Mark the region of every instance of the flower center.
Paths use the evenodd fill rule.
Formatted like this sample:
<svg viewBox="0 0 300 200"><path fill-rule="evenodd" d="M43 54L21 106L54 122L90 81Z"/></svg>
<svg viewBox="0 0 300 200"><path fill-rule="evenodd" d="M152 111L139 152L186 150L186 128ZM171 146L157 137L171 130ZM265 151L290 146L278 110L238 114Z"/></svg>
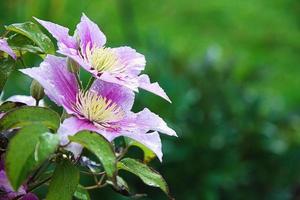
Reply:
<svg viewBox="0 0 300 200"><path fill-rule="evenodd" d="M125 67L121 64L120 64L118 56L116 54L113 49L109 48L101 47L103 48L97 48L90 50L88 47L86 50L86 56L89 62L91 63L92 67L100 73L106 72L115 73L120 73L124 72Z"/></svg>
<svg viewBox="0 0 300 200"><path fill-rule="evenodd" d="M112 102L112 100L109 100L104 97L98 95L96 92L92 91L82 92L82 91L78 93L76 100L76 103L73 108L85 118L93 122L95 122L101 125L104 125L108 123L120 121L123 118L125 114L121 107L120 107L115 103Z"/></svg>

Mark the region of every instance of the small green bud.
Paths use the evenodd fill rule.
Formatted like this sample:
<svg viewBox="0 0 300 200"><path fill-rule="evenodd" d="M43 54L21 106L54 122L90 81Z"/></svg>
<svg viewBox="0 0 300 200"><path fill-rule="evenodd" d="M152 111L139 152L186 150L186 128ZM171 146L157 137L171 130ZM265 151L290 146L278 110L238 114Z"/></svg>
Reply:
<svg viewBox="0 0 300 200"><path fill-rule="evenodd" d="M75 74L79 72L79 66L77 62L76 62L72 59L68 58L67 61L68 69L70 72Z"/></svg>
<svg viewBox="0 0 300 200"><path fill-rule="evenodd" d="M33 80L30 87L30 92L31 96L35 98L38 103L45 95L44 90L44 88L35 80Z"/></svg>

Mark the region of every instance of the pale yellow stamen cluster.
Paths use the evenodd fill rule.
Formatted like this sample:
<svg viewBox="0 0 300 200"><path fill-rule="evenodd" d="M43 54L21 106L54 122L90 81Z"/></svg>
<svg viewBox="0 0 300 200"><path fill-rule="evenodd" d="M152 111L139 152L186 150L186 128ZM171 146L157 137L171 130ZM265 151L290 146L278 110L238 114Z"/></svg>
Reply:
<svg viewBox="0 0 300 200"><path fill-rule="evenodd" d="M73 108L85 118L93 122L95 122L101 125L102 124L106 124L111 122L115 122L121 120L124 116L125 114L121 107L109 100L104 97L99 96L96 92L90 91L86 91L88 92L80 92L78 93L76 103Z"/></svg>
<svg viewBox="0 0 300 200"><path fill-rule="evenodd" d="M100 73L106 72L115 73L120 73L124 72L125 68L119 61L119 59L113 49L109 48L101 47L103 48L96 48L92 50L91 51L88 47L86 50L86 55L89 62L91 63L92 67Z"/></svg>

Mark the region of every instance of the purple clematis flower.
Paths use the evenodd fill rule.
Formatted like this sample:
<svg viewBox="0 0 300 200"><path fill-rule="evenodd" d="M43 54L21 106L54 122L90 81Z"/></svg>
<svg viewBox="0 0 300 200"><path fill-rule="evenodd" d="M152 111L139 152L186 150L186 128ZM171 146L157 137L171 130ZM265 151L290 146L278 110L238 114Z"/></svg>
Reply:
<svg viewBox="0 0 300 200"><path fill-rule="evenodd" d="M157 131L176 137L175 131L168 127L166 123L157 115L146 108L138 113L130 112L134 102L134 92L126 87L116 84L106 82L99 79L95 81L88 91L83 91L79 89L75 75L68 71L66 58L61 58L49 55L39 67L23 69L21 71L38 81L44 87L46 95L58 105L63 106L67 113L73 116L65 120L58 131L61 138L62 145L68 144L68 135L73 135L79 131L84 130L89 130L97 132L110 141L119 136L126 136L138 141L146 146L155 152L159 159L162 160L162 154L160 137ZM66 148L78 156L82 149L80 145L72 143Z"/></svg>
<svg viewBox="0 0 300 200"><path fill-rule="evenodd" d="M16 198L17 197L21 197L18 199L23 200L38 200L38 198L32 193L28 193L26 192L27 186L25 185L21 186L18 190L19 191L14 191L11 186L7 177L4 167L4 163L2 157L4 156L1 156L0 159L0 200L12 200Z"/></svg>
<svg viewBox="0 0 300 200"><path fill-rule="evenodd" d="M133 49L129 47L123 47L113 48L105 47L106 39L105 35L101 31L98 26L83 14L80 22L77 26L74 36L69 35L69 29L51 22L41 20L35 18L38 22L48 30L58 42L59 51L58 52L66 56L71 58L80 64L84 69L92 74L96 78L108 82L125 86L135 91L139 88L149 91L171 102L169 98L164 91L158 84L157 82L151 83L148 75L144 74L140 75L141 71L144 70L146 62L144 56Z"/></svg>
<svg viewBox="0 0 300 200"><path fill-rule="evenodd" d="M2 51L6 53L12 57L12 58L16 60L16 58L17 58L15 53L14 52L8 44L6 40L4 39L0 39L0 51Z"/></svg>

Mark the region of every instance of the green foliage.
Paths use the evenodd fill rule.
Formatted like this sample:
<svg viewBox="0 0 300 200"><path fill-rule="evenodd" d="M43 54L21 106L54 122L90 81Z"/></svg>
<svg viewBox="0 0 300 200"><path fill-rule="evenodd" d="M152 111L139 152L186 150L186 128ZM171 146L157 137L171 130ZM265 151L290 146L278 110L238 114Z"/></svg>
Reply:
<svg viewBox="0 0 300 200"><path fill-rule="evenodd" d="M152 151L144 145L130 138L125 138L126 143L128 147L134 146L140 148L143 152L144 156L143 161L144 163L148 163L156 157L156 156L153 151Z"/></svg>
<svg viewBox="0 0 300 200"><path fill-rule="evenodd" d="M90 196L88 192L83 186L79 185L78 185L76 190L74 194L74 198L75 197L80 200L90 200Z"/></svg>
<svg viewBox="0 0 300 200"><path fill-rule="evenodd" d="M62 162L57 165L50 183L49 190L47 195L46 200L56 200L60 199L65 200L71 200L73 195L78 187L79 180L80 176L78 168L72 164L69 160L63 160Z"/></svg>
<svg viewBox="0 0 300 200"><path fill-rule="evenodd" d="M92 133L87 131L82 131L73 136L69 136L70 141L75 142L80 144L87 149L97 156L97 157L101 162L106 172L108 177L112 179L114 181L117 169L116 164L116 157L113 149L110 143L102 136L96 133Z"/></svg>
<svg viewBox="0 0 300 200"><path fill-rule="evenodd" d="M47 132L50 131L44 126L40 124L31 124L20 129L17 133L11 140L9 144L7 152L5 165L10 182L12 186L16 191L21 185L32 171L36 168L52 154L56 149L58 145L59 141L58 136Z"/></svg>
<svg viewBox="0 0 300 200"><path fill-rule="evenodd" d="M33 124L42 124L47 127L55 131L58 129L60 123L60 119L57 113L52 110L48 108L37 107L23 106L23 107L13 110L5 114L5 116L0 119L0 131L6 130L14 128L17 128Z"/></svg>
<svg viewBox="0 0 300 200"><path fill-rule="evenodd" d="M18 107L24 106L25 104L18 102L11 102L7 101L0 105L0 113L4 112L2 113L4 113L14 109Z"/></svg>
<svg viewBox="0 0 300 200"><path fill-rule="evenodd" d="M5 27L7 31L15 32L24 36L31 40L41 49L44 54L54 54L55 52L54 46L49 37L44 34L39 28L38 25L37 25L32 22L23 22L25 23L20 23L12 24L8 26ZM25 48L28 48L30 52L31 51L38 50L36 49L31 47L24 44L24 40L22 38L21 40L21 48L25 46Z"/></svg>
<svg viewBox="0 0 300 200"><path fill-rule="evenodd" d="M9 76L13 70L15 66L15 62L12 58L8 57L10 58L2 59L0 61L0 94L1 94L7 80Z"/></svg>
<svg viewBox="0 0 300 200"><path fill-rule="evenodd" d="M161 175L157 172L152 169L146 165L136 160L129 158L125 158L118 162L118 169L126 170L127 171L132 173L136 175L146 184L150 186L157 187L158 187L168 195L169 195L169 190L167 185L165 181Z"/></svg>

